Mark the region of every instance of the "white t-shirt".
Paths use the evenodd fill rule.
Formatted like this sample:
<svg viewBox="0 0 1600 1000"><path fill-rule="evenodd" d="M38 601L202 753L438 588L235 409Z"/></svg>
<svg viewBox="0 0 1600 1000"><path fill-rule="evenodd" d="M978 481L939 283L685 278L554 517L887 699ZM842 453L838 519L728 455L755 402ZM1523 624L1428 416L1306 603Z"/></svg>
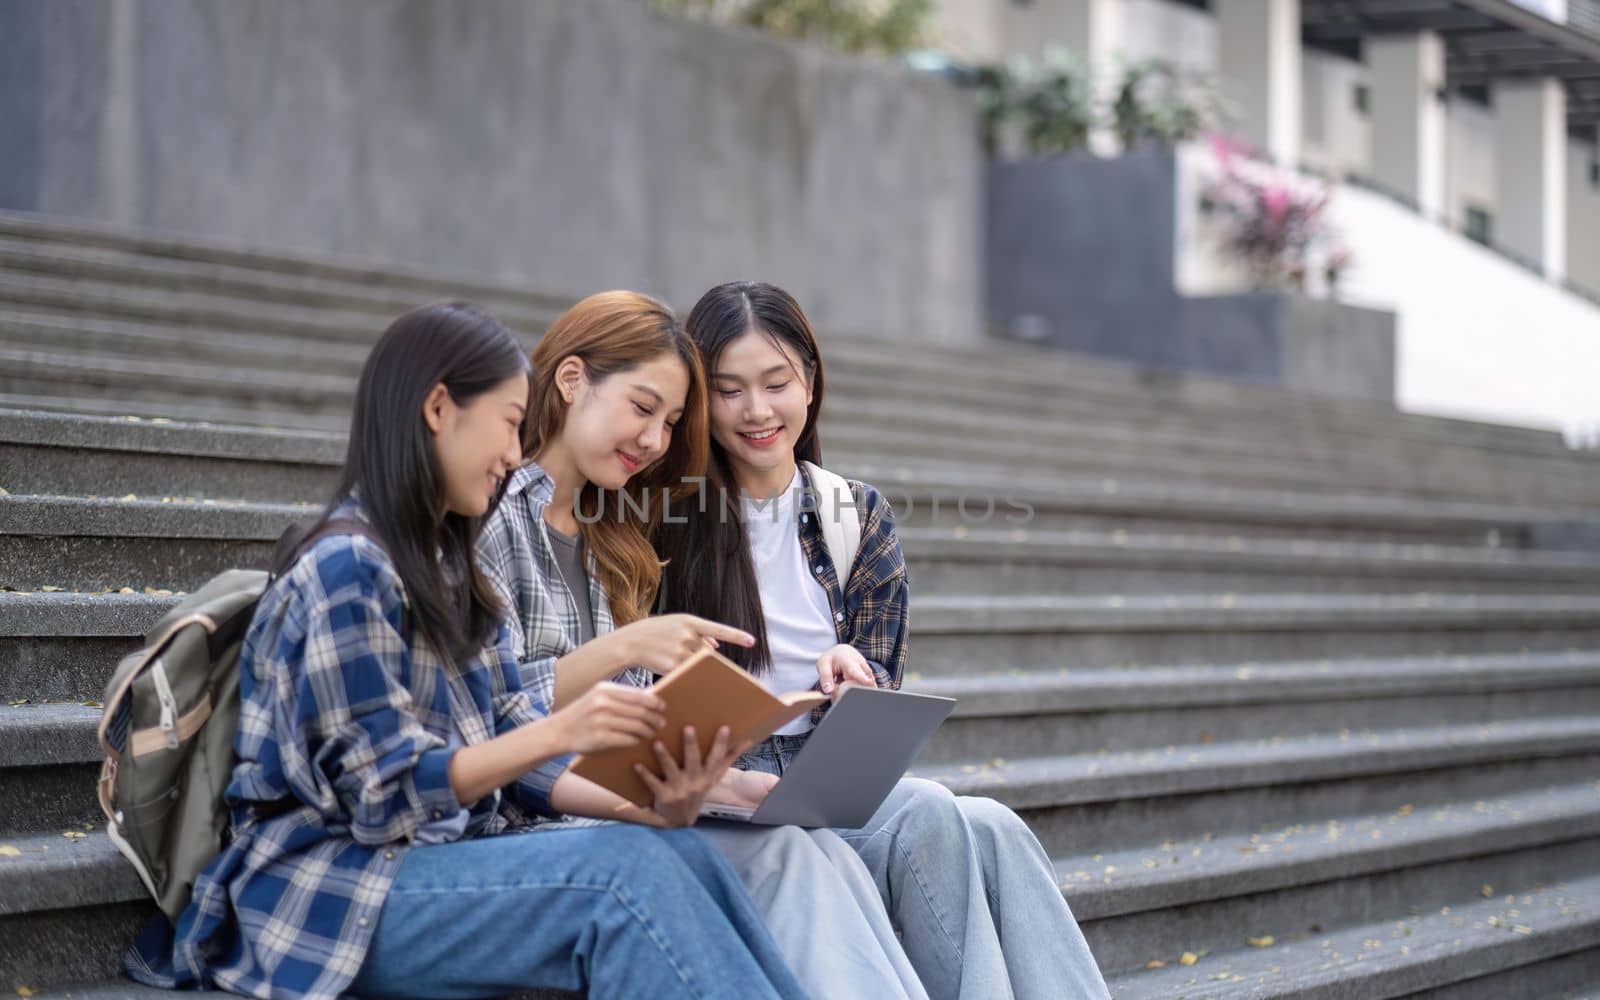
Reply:
<svg viewBox="0 0 1600 1000"><path fill-rule="evenodd" d="M827 593L806 560L799 538L798 501L803 481L797 468L794 480L781 495L768 501L743 500L743 517L756 573L772 660L771 669L758 679L774 694L811 689L817 684L816 660L838 642ZM809 713L777 730L780 735L807 733L812 727Z"/></svg>

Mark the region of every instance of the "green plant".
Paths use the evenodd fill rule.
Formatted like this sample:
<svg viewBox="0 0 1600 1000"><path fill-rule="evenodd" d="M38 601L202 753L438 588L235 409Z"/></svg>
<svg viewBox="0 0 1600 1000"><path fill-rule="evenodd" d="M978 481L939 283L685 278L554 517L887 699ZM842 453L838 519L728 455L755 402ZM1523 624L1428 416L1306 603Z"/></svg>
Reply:
<svg viewBox="0 0 1600 1000"><path fill-rule="evenodd" d="M1225 117L1220 97L1213 82L1208 78L1184 72L1171 62L1152 59L1130 65L1124 71L1112 108L1114 126L1123 149L1130 150L1151 142L1166 145L1193 140L1219 127Z"/></svg>
<svg viewBox="0 0 1600 1000"><path fill-rule="evenodd" d="M848 53L875 52L898 56L916 47L923 41L933 9L933 0L652 0L654 7L663 12L745 25L788 37L822 43Z"/></svg>
<svg viewBox="0 0 1600 1000"><path fill-rule="evenodd" d="M1035 155L1053 155L1084 147L1098 121L1090 81L1084 66L1062 49L1049 50L1042 65L1036 66L1024 59L980 66L973 71L973 81L978 91L984 143L991 155L1004 155L1011 151L1008 136L1014 133L1025 145L1025 151Z"/></svg>

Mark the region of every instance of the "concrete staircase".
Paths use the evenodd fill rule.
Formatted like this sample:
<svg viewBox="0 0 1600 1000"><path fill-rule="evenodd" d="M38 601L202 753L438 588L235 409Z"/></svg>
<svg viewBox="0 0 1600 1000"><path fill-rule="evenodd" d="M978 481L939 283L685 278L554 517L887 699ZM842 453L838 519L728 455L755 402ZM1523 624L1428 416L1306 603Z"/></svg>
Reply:
<svg viewBox="0 0 1600 1000"><path fill-rule="evenodd" d="M961 350L828 337L827 460L880 486L896 501L914 584L911 688L959 696L959 707L915 769L964 792L994 796L1023 812L1057 861L1058 874L1118 997L1581 997L1600 992L1600 461L1543 432L1431 418L1219 381L1165 376L1007 345ZM0 986L104 997L145 995L115 978L119 953L149 910L136 879L97 829L95 705L112 666L165 607L223 567L261 564L280 530L326 498L342 454L341 429L365 346L401 308L440 297L473 297L531 336L563 308L563 299L511 289L0 216L0 714Z"/></svg>

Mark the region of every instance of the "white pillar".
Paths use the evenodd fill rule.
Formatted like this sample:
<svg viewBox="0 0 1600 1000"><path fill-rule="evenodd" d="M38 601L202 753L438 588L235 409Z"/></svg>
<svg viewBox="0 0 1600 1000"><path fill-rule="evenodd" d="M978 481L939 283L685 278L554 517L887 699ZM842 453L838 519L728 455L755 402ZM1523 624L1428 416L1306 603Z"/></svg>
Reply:
<svg viewBox="0 0 1600 1000"><path fill-rule="evenodd" d="M1412 200L1426 217L1437 219L1444 217L1446 124L1445 109L1440 96L1445 83L1445 47L1440 35L1426 31L1416 35L1369 38L1364 43L1371 76L1372 168L1376 182Z"/></svg>
<svg viewBox="0 0 1600 1000"><path fill-rule="evenodd" d="M1566 97L1562 82L1552 79L1500 81L1492 85L1496 130L1496 211L1494 225L1495 242L1508 250L1539 265L1547 276L1557 281L1566 274L1567 160Z"/></svg>
<svg viewBox="0 0 1600 1000"><path fill-rule="evenodd" d="M1302 51L1299 0L1213 0L1218 36L1218 62L1224 96L1239 113L1243 136L1282 165L1298 167L1302 132Z"/></svg>
<svg viewBox="0 0 1600 1000"><path fill-rule="evenodd" d="M1006 31L1011 51L1037 58L1051 47L1063 47L1096 70L1115 71L1122 44L1123 0L1034 0L1026 5L1004 4Z"/></svg>
<svg viewBox="0 0 1600 1000"><path fill-rule="evenodd" d="M1008 51L1037 60L1052 48L1062 48L1076 57L1089 73L1097 102L1105 104L1113 100L1123 65L1125 0L1034 0L1027 6L1004 3ZM1116 140L1109 129L1097 129L1091 137L1091 147L1104 156L1115 152Z"/></svg>

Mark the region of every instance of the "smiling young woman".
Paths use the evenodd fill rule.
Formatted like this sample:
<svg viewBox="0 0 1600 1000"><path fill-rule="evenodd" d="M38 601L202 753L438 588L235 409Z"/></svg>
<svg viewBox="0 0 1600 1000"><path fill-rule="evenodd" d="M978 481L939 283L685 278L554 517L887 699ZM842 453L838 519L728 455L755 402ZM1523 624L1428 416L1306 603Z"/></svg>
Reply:
<svg viewBox="0 0 1600 1000"><path fill-rule="evenodd" d="M663 587L665 610L717 618L754 635L754 644L728 651L776 693L816 688L832 695L848 684L899 688L908 656L909 581L890 506L877 489L846 480L862 533L852 565L834 566L821 520L833 506L814 502L822 455L817 428L824 392L824 368L816 339L801 306L781 288L758 282L735 282L713 288L700 299L687 320L686 331L700 349L714 386L709 415L712 452L707 506L684 505L658 525L656 544L666 566ZM871 869L919 978L936 998L1102 998L1108 995L1102 976L1056 883L1052 863L1031 831L1014 812L989 798L957 797L936 782L904 777L863 829L837 831ZM768 788L808 740L816 719L802 717L740 759L752 789Z"/></svg>
<svg viewBox="0 0 1600 1000"><path fill-rule="evenodd" d="M527 686L561 707L608 680L641 691L707 642L740 649L754 641L746 632L687 614L648 617L662 569L646 534L664 509L663 491L687 498L704 472L707 441L704 374L697 354L667 306L635 292L607 292L584 299L556 321L534 351L525 464L512 479L479 544L486 568L515 614L515 651ZM927 996L900 945L868 872L854 852L831 832L709 822L695 829L721 852L750 893L785 957L813 997L872 996L886 1000ZM737 806L764 794L766 776L731 772L707 797Z"/></svg>

